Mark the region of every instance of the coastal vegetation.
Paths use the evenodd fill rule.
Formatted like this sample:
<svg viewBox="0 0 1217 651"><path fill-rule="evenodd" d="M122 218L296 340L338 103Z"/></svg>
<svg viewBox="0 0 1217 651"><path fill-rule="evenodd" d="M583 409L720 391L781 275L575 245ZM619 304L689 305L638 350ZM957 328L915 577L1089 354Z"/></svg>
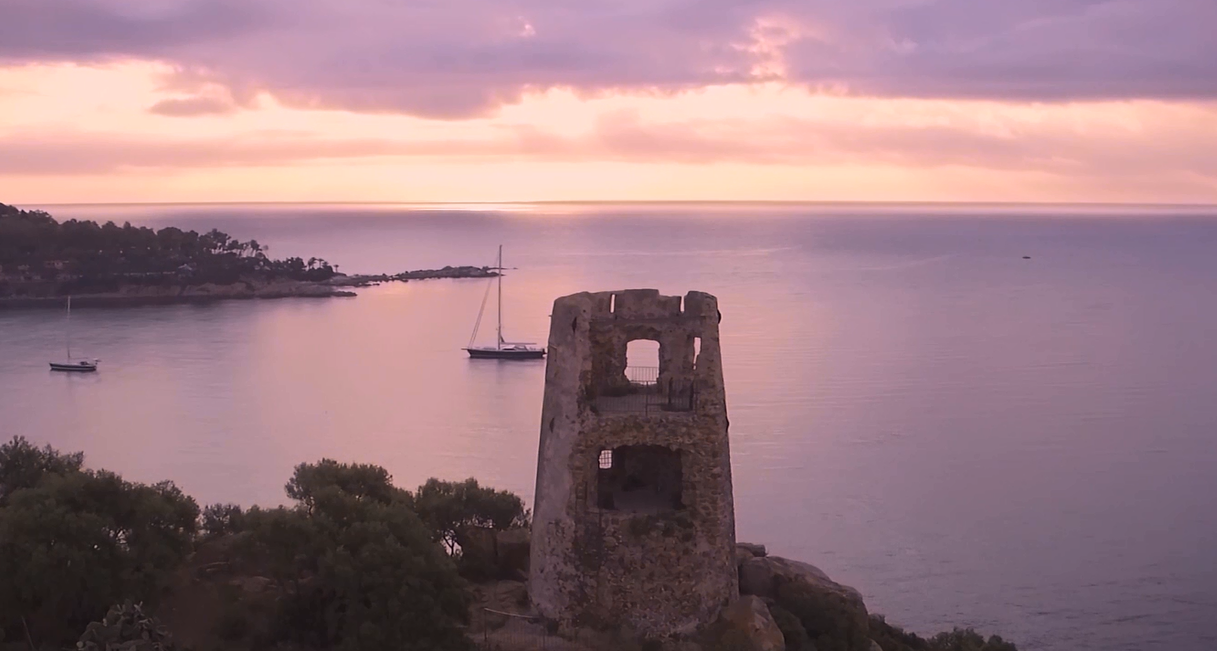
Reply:
<svg viewBox="0 0 1217 651"><path fill-rule="evenodd" d="M385 282L404 282L429 279L488 278L499 272L489 267L457 266L370 275L346 275L321 257L271 259L266 246L253 239L243 241L215 229L203 233L172 227L158 229L72 219L60 222L44 211L20 209L0 203L0 306L62 305L59 298L70 295L83 299L82 303L115 305L215 299L355 296L342 288L363 287Z"/></svg>
<svg viewBox="0 0 1217 651"><path fill-rule="evenodd" d="M11 291L26 282L56 282L60 294L113 291L122 285L157 285L189 283L230 284L242 279L285 280L317 282L331 279L337 272L335 267L322 259L293 257L275 259L268 256L266 247L254 240L242 241L216 229L203 233L171 227L154 230L150 228L73 219L60 222L44 211L22 210L0 203L0 282L9 285Z"/></svg>
<svg viewBox="0 0 1217 651"><path fill-rule="evenodd" d="M291 504L272 508L220 504L203 507L169 481L148 485L127 481L112 472L85 468L83 455L36 446L19 437L0 445L0 650L125 649L130 651L291 649L296 650L463 650L476 648L480 639L471 625L485 586L517 585L518 569L499 566L478 534L488 534L499 549L511 535L527 537L530 516L519 496L482 486L472 478L458 483L431 479L414 491L398 488L383 467L326 460L298 465L284 488ZM1013 644L962 629L924 639L889 625L849 600L783 584L768 605L789 651L873 651L872 639L885 651L1016 651ZM755 649L745 640L726 635L703 644L704 649ZM603 633L613 648L628 648L615 635ZM651 640L638 648L664 648Z"/></svg>

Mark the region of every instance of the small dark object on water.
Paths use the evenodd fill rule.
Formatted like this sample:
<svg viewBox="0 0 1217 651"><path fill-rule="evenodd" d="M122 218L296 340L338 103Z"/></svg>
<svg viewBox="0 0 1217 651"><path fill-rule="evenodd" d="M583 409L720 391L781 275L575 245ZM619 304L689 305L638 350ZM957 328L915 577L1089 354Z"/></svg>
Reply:
<svg viewBox="0 0 1217 651"><path fill-rule="evenodd" d="M1031 256L1025 255L1023 257L1024 260L1030 260L1031 258Z"/></svg>

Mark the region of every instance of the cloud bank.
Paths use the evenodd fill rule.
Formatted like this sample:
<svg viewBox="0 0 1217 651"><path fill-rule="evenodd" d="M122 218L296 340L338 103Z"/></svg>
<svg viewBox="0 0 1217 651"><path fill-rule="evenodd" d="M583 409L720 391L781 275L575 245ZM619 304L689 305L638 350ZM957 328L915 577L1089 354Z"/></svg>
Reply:
<svg viewBox="0 0 1217 651"><path fill-rule="evenodd" d="M833 121L808 119L649 121L628 110L602 116L588 132L572 135L554 133L532 125L501 126L493 136L431 138L339 137L289 131L250 132L223 138L178 137L170 139L128 135L75 132L33 132L0 137L0 175L98 175L131 171L286 166L326 161L414 158L440 162L509 162L513 161L657 163L691 165L727 163L772 166L877 164L926 168L955 166L1010 171L1039 171L1067 176L1108 177L1179 175L1217 189L1217 118L1217 110L1182 114L1191 125L1172 125L1168 119L1097 140L1057 119L1007 134L962 128L891 124L845 129Z"/></svg>
<svg viewBox="0 0 1217 651"><path fill-rule="evenodd" d="M158 104L154 110L162 115L195 115L232 110L203 91L219 87L240 106L261 92L290 107L402 113L431 118L462 119L490 114L530 93L563 87L588 96L619 91L671 93L713 85L777 81L827 92L887 98L981 99L1054 102L1123 99L1205 100L1217 98L1217 2L1210 0L505 0L5 0L0 5L0 65L67 62L91 64L133 59L161 62L173 68L165 86L186 96Z"/></svg>

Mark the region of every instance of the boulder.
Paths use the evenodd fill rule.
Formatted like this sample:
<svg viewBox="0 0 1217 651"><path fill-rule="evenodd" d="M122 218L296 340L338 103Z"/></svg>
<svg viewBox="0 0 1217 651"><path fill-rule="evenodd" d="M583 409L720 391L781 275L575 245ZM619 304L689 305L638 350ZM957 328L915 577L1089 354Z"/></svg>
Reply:
<svg viewBox="0 0 1217 651"><path fill-rule="evenodd" d="M771 556L746 560L740 569L740 593L755 595L770 601L781 607L782 627L790 634L802 633L817 648L849 649L855 651L872 651L869 626L869 615L861 596L856 589L832 581L824 572L809 564Z"/></svg>
<svg viewBox="0 0 1217 651"><path fill-rule="evenodd" d="M772 556L746 559L740 567L739 581L741 594L755 595L764 598L773 598L779 584L786 582L800 583L816 590L834 593L843 597L848 601L863 605L862 596L856 589L834 582L820 569L810 564Z"/></svg>
<svg viewBox="0 0 1217 651"><path fill-rule="evenodd" d="M767 557L767 550L764 544L737 542L736 546L738 550L743 550L755 557Z"/></svg>
<svg viewBox="0 0 1217 651"><path fill-rule="evenodd" d="M746 595L755 595L764 598L772 598L775 588L775 573L768 559L759 559L755 557L744 558L739 567L739 585L740 593Z"/></svg>
<svg viewBox="0 0 1217 651"><path fill-rule="evenodd" d="M757 596L744 596L720 612L721 629L719 633L723 641L743 640L750 651L785 651L785 639L764 601Z"/></svg>

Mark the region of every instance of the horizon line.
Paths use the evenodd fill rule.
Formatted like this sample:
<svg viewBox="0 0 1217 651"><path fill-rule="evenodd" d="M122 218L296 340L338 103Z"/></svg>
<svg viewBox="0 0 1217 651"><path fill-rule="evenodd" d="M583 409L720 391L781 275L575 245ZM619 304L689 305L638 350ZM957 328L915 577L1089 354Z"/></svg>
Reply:
<svg viewBox="0 0 1217 651"><path fill-rule="evenodd" d="M166 201L63 202L20 202L14 205L36 205L50 207L85 206L176 206L199 205L302 205L403 206L407 207L442 206L533 206L626 205L755 205L760 204L796 206L803 205L956 206L1051 206L1208 208L1217 209L1217 203L1171 202L1052 201L968 201L942 200L938 201L920 200L905 201L897 200L795 200L773 199L668 199L646 200L517 200L495 201L408 201L342 200L280 201L276 200Z"/></svg>

